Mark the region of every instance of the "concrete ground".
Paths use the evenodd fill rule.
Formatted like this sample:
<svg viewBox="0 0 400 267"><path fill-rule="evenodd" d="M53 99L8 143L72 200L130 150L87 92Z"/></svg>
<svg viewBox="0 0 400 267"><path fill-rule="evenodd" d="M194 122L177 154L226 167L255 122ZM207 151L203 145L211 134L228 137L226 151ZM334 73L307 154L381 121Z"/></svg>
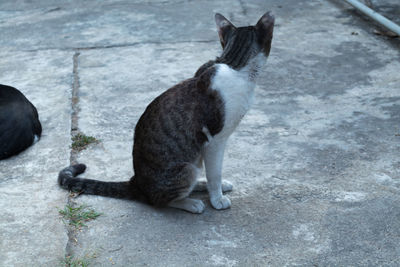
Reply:
<svg viewBox="0 0 400 267"><path fill-rule="evenodd" d="M149 1L114 0L102 1L7 1L0 1L0 83L17 87L37 106L44 130L41 141L18 156L0 162L0 266L59 266L66 255L88 260L93 266L400 266L400 40L374 34L377 26L340 1L257 0ZM56 185L57 172L75 160L89 165L85 177L111 181L126 180L133 175L131 156L133 130L140 115L153 98L174 84L193 75L201 64L216 57L221 52L213 18L215 12L221 13L238 25L254 24L267 9L276 15L276 25L270 58L259 80L255 104L231 138L224 162L223 176L234 184L234 191L228 194L233 204L230 210L218 211L211 208L206 193L195 195L207 202L204 214L196 215L173 209L156 209L140 203L93 196L72 197ZM85 204L104 214L77 231L63 223L58 212L68 203ZM71 134L78 130L101 141L83 151L74 153L71 148ZM395 18L400 6L396 1L371 1L386 16Z"/></svg>

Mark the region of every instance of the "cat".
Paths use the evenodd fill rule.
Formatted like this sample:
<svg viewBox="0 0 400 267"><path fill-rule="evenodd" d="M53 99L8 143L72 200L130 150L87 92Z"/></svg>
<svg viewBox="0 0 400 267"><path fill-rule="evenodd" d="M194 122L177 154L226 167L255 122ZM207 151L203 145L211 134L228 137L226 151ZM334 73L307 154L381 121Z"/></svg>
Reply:
<svg viewBox="0 0 400 267"><path fill-rule="evenodd" d="M252 101L256 78L270 52L274 23L274 17L267 11L254 26L236 27L222 15L217 12L215 19L223 51L221 56L204 64L198 69L193 78L188 79L170 88L152 101L140 118L135 128L133 153L134 176L127 182L106 182L75 177L86 170L85 164L78 164L65 168L59 173L58 182L62 188L83 193L144 201L155 206L167 206L195 213L202 213L205 208L203 201L187 197L192 191L208 189L211 205L216 209L230 209L231 201L222 193L232 190L232 184L221 179L223 156L227 140L250 107ZM196 182L204 160L207 182Z"/></svg>
<svg viewBox="0 0 400 267"><path fill-rule="evenodd" d="M20 91L13 87L0 84L0 160L5 159L18 154L39 140L42 132L42 128L37 110L35 107Z"/></svg>

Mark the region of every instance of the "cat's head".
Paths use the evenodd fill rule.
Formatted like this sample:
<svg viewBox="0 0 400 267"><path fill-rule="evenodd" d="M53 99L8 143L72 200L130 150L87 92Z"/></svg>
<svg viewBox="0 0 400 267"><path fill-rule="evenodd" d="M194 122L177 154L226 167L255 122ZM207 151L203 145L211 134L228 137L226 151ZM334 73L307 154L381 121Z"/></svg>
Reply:
<svg viewBox="0 0 400 267"><path fill-rule="evenodd" d="M263 53L266 57L269 55L271 47L271 43L273 35L274 21L275 21L274 16L267 12L259 19L256 25L244 27L236 27L227 19L219 13L215 14L215 19L221 44L223 49L223 53L221 57L227 57L226 60L237 60L236 65L241 64L239 59L242 58L241 61L245 60L246 62L260 53ZM233 67L241 67L239 66L235 66L235 62L232 61Z"/></svg>

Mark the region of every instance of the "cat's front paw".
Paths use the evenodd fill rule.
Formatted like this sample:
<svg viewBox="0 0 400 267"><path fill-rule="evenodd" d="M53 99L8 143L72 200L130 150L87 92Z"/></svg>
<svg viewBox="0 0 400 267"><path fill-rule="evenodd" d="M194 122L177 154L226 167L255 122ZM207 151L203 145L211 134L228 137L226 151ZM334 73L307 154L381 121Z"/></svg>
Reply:
<svg viewBox="0 0 400 267"><path fill-rule="evenodd" d="M231 204L231 202L229 198L225 196L221 196L220 198L211 198L210 201L212 205L214 208L219 210L222 209L226 209L230 208Z"/></svg>

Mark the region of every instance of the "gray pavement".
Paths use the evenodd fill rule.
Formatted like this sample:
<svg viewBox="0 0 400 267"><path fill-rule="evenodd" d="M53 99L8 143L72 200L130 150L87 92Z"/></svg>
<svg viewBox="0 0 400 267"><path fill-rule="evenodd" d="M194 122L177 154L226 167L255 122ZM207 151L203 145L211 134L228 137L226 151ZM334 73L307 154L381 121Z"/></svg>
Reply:
<svg viewBox="0 0 400 267"><path fill-rule="evenodd" d="M340 1L255 0L181 1L64 1L45 0L34 3L30 1L0 1L0 83L17 87L37 106L44 130L41 141L18 156L0 162L0 266L57 266L65 256L71 254L77 258L87 258L95 266L400 266L400 99L400 40L374 34L375 26ZM70 164L70 158L89 165L84 177L113 181L126 180L133 175L131 157L133 130L140 115L153 98L174 84L193 75L200 65L221 52L213 18L215 12L220 12L238 25L254 24L267 9L276 15L276 26L270 58L259 80L255 103L230 140L224 162L223 176L234 184L234 191L228 194L233 203L231 209L222 211L212 209L205 194L195 194L208 204L204 214L195 215L172 209L156 209L140 203L94 196L71 197L56 184L58 170ZM74 231L63 223L57 212L69 202L88 205L104 214L79 231ZM75 128L102 141L78 153L71 152L71 132ZM389 18L400 6L393 1L370 1ZM72 94L77 94L77 101L72 101Z"/></svg>

